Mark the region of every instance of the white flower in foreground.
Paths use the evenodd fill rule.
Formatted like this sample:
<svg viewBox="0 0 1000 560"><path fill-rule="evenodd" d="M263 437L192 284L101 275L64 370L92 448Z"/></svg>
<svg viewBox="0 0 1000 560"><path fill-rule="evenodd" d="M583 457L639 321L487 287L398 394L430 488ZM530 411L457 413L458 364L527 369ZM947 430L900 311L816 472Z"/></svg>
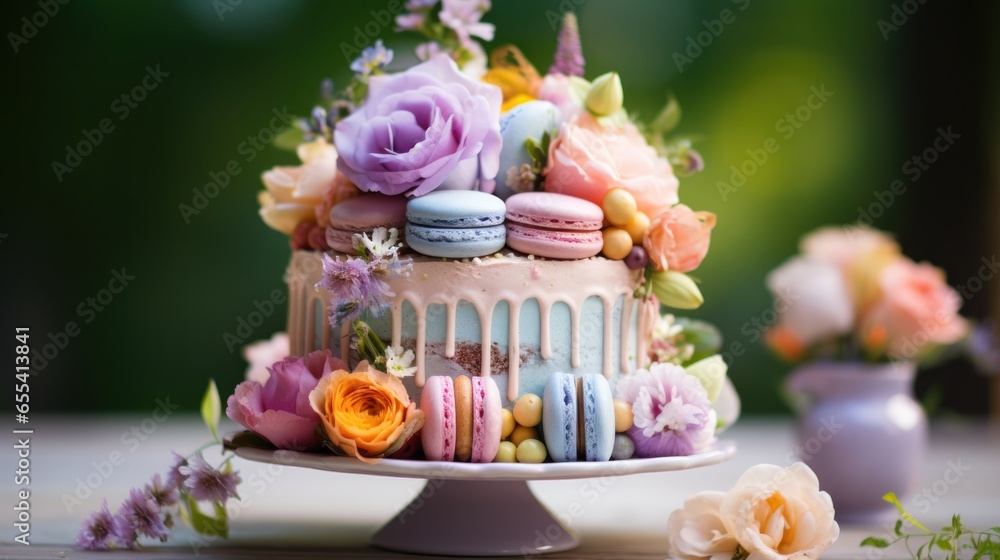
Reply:
<svg viewBox="0 0 1000 560"><path fill-rule="evenodd" d="M371 232L371 238L365 233L359 233L354 235L354 244L356 247L360 244L375 260L386 260L390 261L396 258L397 252L400 247L398 243L398 230L395 228L378 227Z"/></svg>
<svg viewBox="0 0 1000 560"><path fill-rule="evenodd" d="M720 505L726 493L714 491L709 491L696 494L685 501L684 507L673 512L668 520L667 529L670 540L670 557L686 560L699 560L709 558L713 560L730 560L737 548L738 543L723 521L720 511Z"/></svg>
<svg viewBox="0 0 1000 560"><path fill-rule="evenodd" d="M405 350L400 346L391 346L386 349L386 372L399 378L402 378L414 375L418 368L411 366L415 358L413 350L409 349Z"/></svg>
<svg viewBox="0 0 1000 560"><path fill-rule="evenodd" d="M748 470L725 496L719 506L722 520L745 551L749 553L748 560L815 560L839 537L839 526L835 520L833 503L828 493L820 490L818 480L814 472L803 463L799 462L785 468L767 464L756 465Z"/></svg>

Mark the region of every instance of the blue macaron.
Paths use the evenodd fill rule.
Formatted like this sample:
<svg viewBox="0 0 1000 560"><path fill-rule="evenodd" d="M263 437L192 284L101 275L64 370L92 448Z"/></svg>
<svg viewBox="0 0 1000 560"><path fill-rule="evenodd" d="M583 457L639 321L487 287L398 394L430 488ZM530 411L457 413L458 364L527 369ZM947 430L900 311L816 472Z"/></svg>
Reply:
<svg viewBox="0 0 1000 560"><path fill-rule="evenodd" d="M578 377L568 373L555 373L550 375L545 387L543 397L543 431L548 454L555 462L567 462L580 460L593 461L606 461L610 459L614 446L615 426L613 399L609 384L603 376L596 374L585 374Z"/></svg>
<svg viewBox="0 0 1000 560"><path fill-rule="evenodd" d="M506 243L506 229L503 224L506 211L504 202L491 194L478 191L437 191L410 200L407 205L406 215L407 219L406 234L407 243L411 249L429 256L451 258L467 258L484 256L500 251Z"/></svg>

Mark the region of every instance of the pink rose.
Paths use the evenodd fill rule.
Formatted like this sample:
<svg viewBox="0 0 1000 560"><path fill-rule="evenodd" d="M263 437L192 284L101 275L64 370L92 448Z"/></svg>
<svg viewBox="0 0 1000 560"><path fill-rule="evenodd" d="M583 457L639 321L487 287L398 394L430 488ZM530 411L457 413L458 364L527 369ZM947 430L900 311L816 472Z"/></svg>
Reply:
<svg viewBox="0 0 1000 560"><path fill-rule="evenodd" d="M697 268L706 256L709 248L711 231L717 222L715 214L708 212L694 212L687 205L679 204L653 218L649 228L643 238L643 246L656 270L672 270L680 272L688 272Z"/></svg>
<svg viewBox="0 0 1000 560"><path fill-rule="evenodd" d="M958 293L946 284L943 271L927 263L915 263L901 256L885 267L879 278L880 295L863 321L862 330L862 342L871 350L887 350L890 358L907 360L915 358L920 351L930 344L948 344L956 342L965 335L969 324L957 313L962 302Z"/></svg>
<svg viewBox="0 0 1000 560"><path fill-rule="evenodd" d="M289 357L272 365L268 370L270 374L265 382L245 381L236 386L234 393L227 400L226 414L230 418L260 435L280 449L309 450L318 448L321 443L316 430L321 420L310 404L309 395L322 376L333 371L346 369L346 364L330 354L329 349L310 353L302 357Z"/></svg>
<svg viewBox="0 0 1000 560"><path fill-rule="evenodd" d="M559 134L551 143L548 163L545 173L545 190L579 197L600 205L605 194L614 187L623 187L635 197L639 209L651 218L665 211L678 202L678 181L669 162L659 156L633 124L627 123L623 126L602 127L589 113L584 113L562 124Z"/></svg>

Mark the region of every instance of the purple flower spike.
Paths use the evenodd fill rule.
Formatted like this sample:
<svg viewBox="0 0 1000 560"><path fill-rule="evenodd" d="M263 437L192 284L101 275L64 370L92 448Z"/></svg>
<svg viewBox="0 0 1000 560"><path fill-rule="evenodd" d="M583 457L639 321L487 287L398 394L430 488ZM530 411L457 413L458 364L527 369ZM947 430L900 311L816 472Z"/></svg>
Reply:
<svg viewBox="0 0 1000 560"><path fill-rule="evenodd" d="M106 550L113 547L117 543L116 532L116 523L108 507L106 498L98 510L93 512L84 523L76 539L77 546L86 550Z"/></svg>
<svg viewBox="0 0 1000 560"><path fill-rule="evenodd" d="M183 484L190 495L198 501L211 501L224 503L230 497L239 497L236 488L241 479L234 473L224 473L211 467L199 452L190 462L188 466L179 467L180 472L188 477Z"/></svg>
<svg viewBox="0 0 1000 560"><path fill-rule="evenodd" d="M134 544L137 536L145 536L163 541L167 539L168 531L163 519L161 510L152 496L134 487L116 515L118 530L118 536L125 545L131 548Z"/></svg>
<svg viewBox="0 0 1000 560"><path fill-rule="evenodd" d="M558 38L557 48L554 57L553 63L549 70L549 74L558 74L583 76L584 72L585 62L582 51L577 19L573 12L567 12L564 17L561 29Z"/></svg>

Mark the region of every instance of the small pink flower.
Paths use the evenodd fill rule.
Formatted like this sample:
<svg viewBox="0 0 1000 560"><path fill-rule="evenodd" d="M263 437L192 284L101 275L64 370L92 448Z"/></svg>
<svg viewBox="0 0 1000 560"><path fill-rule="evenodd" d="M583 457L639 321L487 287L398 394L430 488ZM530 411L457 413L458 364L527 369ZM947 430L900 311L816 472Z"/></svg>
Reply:
<svg viewBox="0 0 1000 560"><path fill-rule="evenodd" d="M486 41L492 41L495 31L495 25L480 21L484 13L490 9L490 0L442 0L442 9L439 14L440 22L454 31L463 45L471 43L471 37L478 37Z"/></svg>
<svg viewBox="0 0 1000 560"><path fill-rule="evenodd" d="M604 127L588 113L583 113L561 125L559 134L551 143L545 177L545 190L579 197L600 205L605 194L614 187L626 188L635 198L639 209L652 219L678 202L678 181L669 162L659 156L633 124Z"/></svg>
<svg viewBox="0 0 1000 560"><path fill-rule="evenodd" d="M273 335L271 339L258 341L243 348L243 357L249 363L245 376L245 380L257 382L261 384L265 383L270 375L268 367L277 362L284 360L290 353L290 345L287 333L279 332Z"/></svg>
<svg viewBox="0 0 1000 560"><path fill-rule="evenodd" d="M706 256L709 248L711 232L716 223L716 215L710 212L695 212L685 205L679 204L653 218L649 228L643 238L643 245L653 266L658 270L673 270L679 272L688 272L697 268Z"/></svg>
<svg viewBox="0 0 1000 560"><path fill-rule="evenodd" d="M329 372L346 368L346 364L330 354L329 349L310 353L303 357L289 357L269 367L270 376L264 384L253 381L246 381L237 385L233 394L228 398L226 413L230 418L257 433L280 449L302 450L317 449L321 443L315 431L321 420L310 405L309 394L316 386L320 377ZM187 475L186 467L179 467L179 473Z"/></svg>

